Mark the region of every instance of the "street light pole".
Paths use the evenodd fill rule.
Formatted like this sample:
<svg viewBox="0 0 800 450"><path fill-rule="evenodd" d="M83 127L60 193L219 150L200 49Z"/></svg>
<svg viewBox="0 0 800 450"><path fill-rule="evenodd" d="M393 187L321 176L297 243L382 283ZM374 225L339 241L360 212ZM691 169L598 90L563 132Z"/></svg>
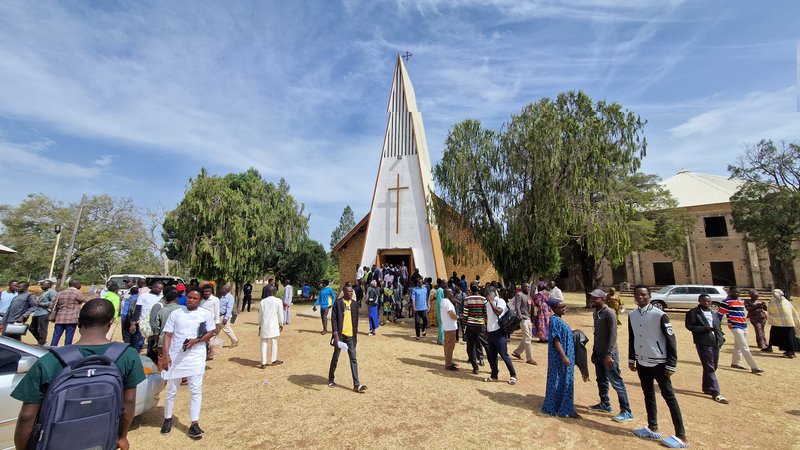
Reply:
<svg viewBox="0 0 800 450"><path fill-rule="evenodd" d="M71 241L68 248L67 252L65 256L65 262L60 283L60 286L63 288L66 284L66 280L69 268L70 261L74 248L74 246L81 220L82 214L86 200L86 195L84 194L81 201L75 224L72 234Z"/></svg>
<svg viewBox="0 0 800 450"><path fill-rule="evenodd" d="M58 247L60 239L61 225L55 225L54 231L56 235L56 239L52 258L49 272L48 279L52 281L54 266L57 254Z"/></svg>

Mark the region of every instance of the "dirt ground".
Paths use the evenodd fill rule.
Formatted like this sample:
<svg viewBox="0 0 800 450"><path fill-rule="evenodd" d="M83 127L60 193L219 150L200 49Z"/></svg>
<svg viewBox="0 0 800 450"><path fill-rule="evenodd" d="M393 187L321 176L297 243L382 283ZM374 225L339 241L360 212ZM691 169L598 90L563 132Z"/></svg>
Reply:
<svg viewBox="0 0 800 450"><path fill-rule="evenodd" d="M364 320L359 323L358 358L360 379L370 388L363 396L353 392L347 357L340 357L335 388L327 388L327 373L332 351L327 336L320 336L321 323L308 305L294 305L292 323L285 328L279 342L279 358L286 363L262 370L256 367L260 359L256 310L239 316L234 328L242 344L232 350L227 339L223 354L209 363L204 383L204 400L200 423L207 435L195 443L187 437L189 394L185 386L179 391L172 434L161 436L163 392L158 407L137 418L129 437L133 448L217 449L224 448L503 448L541 447L548 448L659 448L659 443L639 440L630 431L647 423L638 377L626 368L623 374L636 420L621 425L611 421L611 415L592 412L586 407L599 401L592 367L592 381L584 382L576 375L575 403L582 420L554 418L540 413L545 390L547 351L545 344L534 344L534 355L540 365L516 364L518 384L481 382L489 370L488 363L477 376L464 369L456 373L443 370L443 348L435 344L435 331L422 341L415 341L412 322L382 326L376 338L365 335L369 328ZM730 368L732 340L722 349L718 374L723 392L732 403L721 406L700 392L701 368L689 333L683 326L684 312L670 312L679 340L679 370L673 378L692 448L800 448L800 406L797 399L797 377L799 361L753 350L755 357L766 373L760 376ZM566 322L592 336L591 312L580 307L582 297L570 294ZM666 436L674 433L664 401L659 397L660 429ZM455 354L462 368L467 368L465 345L458 343ZM619 340L620 349L627 349L627 330L623 320ZM509 378L501 362L501 382ZM510 347L519 341L519 333L515 333ZM611 397L617 411L616 396L612 389Z"/></svg>

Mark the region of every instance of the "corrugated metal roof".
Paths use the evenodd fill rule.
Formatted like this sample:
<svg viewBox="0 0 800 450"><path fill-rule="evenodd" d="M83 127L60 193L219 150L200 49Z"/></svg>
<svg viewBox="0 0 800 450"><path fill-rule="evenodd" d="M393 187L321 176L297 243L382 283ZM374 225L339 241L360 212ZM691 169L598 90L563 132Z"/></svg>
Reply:
<svg viewBox="0 0 800 450"><path fill-rule="evenodd" d="M672 177L664 181L662 185L669 190L677 201L679 207L686 207L730 202L730 197L739 189L743 181L722 176L692 172L684 169Z"/></svg>

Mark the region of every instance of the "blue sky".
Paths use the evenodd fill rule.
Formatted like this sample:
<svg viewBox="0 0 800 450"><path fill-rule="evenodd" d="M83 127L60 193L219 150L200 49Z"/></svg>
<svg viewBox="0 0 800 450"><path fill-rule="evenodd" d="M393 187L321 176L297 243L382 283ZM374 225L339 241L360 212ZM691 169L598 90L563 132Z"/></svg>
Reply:
<svg viewBox="0 0 800 450"><path fill-rule="evenodd" d="M645 132L650 147L642 168L667 178L682 168L721 175L745 145L763 138L800 140L798 72L800 1L762 2L627 0L462 0L392 1L348 0L221 2L141 1L34 2L6 0L0 6L0 159L10 168L0 180L0 203L16 204L30 192L42 192L63 201L77 201L83 193L133 197L139 204L172 208L179 202L189 181L204 166L217 175L255 167L269 180L287 179L292 192L311 214L310 235L326 245L344 207L351 204L358 220L368 211L387 118L386 106L396 53L409 51L414 55L407 64L424 120L432 163L437 163L449 127L470 117L497 128L528 103L572 89L582 89L593 98L619 102L648 121Z"/></svg>

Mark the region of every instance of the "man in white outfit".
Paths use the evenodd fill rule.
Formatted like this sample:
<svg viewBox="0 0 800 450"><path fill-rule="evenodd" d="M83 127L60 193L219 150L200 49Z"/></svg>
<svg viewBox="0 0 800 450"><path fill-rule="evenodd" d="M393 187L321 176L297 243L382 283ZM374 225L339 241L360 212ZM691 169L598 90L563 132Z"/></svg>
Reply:
<svg viewBox="0 0 800 450"><path fill-rule="evenodd" d="M290 308L292 304L293 291L293 287L290 283L290 280L287 279L284 284L283 304L284 312L284 324L288 325L290 322Z"/></svg>
<svg viewBox="0 0 800 450"><path fill-rule="evenodd" d="M187 293L187 307L175 310L169 315L163 328L164 334L163 352L166 357L166 369L161 375L167 383L164 411L164 423L161 429L162 435L171 432L174 405L181 379L187 378L191 396L190 407L190 416L191 424L188 432L189 438L200 439L204 432L198 425L202 400L202 385L206 364L206 343L215 335L214 317L205 309L199 307L202 294L198 289L192 289Z"/></svg>
<svg viewBox="0 0 800 450"><path fill-rule="evenodd" d="M220 313L220 303L219 298L213 295L214 290L214 286L210 284L206 284L201 287L203 296L199 307L206 310L211 313L215 323L215 334L219 333L222 328ZM208 360L212 360L214 357L214 352L212 351L207 353Z"/></svg>
<svg viewBox="0 0 800 450"><path fill-rule="evenodd" d="M552 298L556 298L563 301L564 300L564 296L561 289L557 287L555 280L551 280L548 285L551 299Z"/></svg>
<svg viewBox="0 0 800 450"><path fill-rule="evenodd" d="M284 305L280 298L275 297L276 288L270 285L266 288L265 293L267 297L261 300L259 311L259 334L261 338L261 363L260 368L263 369L270 365L279 365L284 363L278 359L278 338L283 327L284 323ZM271 347L271 355L269 365L267 362L267 357L268 343Z"/></svg>

